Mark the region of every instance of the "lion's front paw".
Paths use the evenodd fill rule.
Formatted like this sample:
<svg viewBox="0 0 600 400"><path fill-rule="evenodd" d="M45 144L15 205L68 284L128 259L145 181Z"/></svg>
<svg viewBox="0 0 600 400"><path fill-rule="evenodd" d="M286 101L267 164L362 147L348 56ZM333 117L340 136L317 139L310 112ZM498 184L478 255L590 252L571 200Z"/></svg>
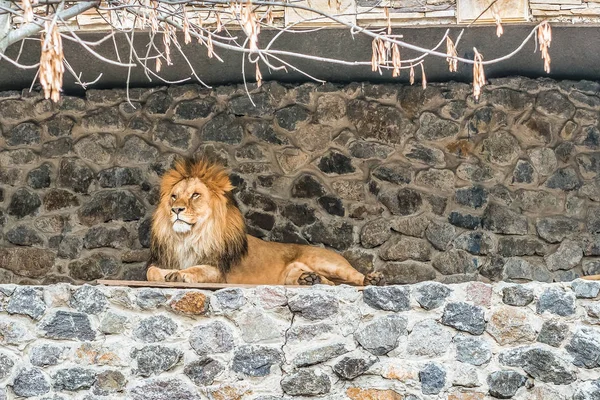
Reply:
<svg viewBox="0 0 600 400"><path fill-rule="evenodd" d="M196 282L192 274L180 271L175 271L170 273L165 276L165 281L168 282L175 282L192 283L196 283Z"/></svg>
<svg viewBox="0 0 600 400"><path fill-rule="evenodd" d="M321 282L321 277L315 273L311 272L304 272L298 279L298 284L301 285L313 285L320 284Z"/></svg>
<svg viewBox="0 0 600 400"><path fill-rule="evenodd" d="M363 284L366 286L370 285L381 286L385 285L385 279L382 273L378 272L373 272L366 275L365 276Z"/></svg>

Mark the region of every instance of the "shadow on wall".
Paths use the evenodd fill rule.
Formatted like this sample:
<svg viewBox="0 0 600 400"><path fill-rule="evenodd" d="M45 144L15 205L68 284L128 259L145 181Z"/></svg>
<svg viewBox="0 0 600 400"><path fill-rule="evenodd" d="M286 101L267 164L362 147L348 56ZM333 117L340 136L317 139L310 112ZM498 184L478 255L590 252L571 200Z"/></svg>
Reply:
<svg viewBox="0 0 600 400"><path fill-rule="evenodd" d="M599 83L512 78L492 81L476 104L468 84L430 84L425 91L419 87L357 83L342 86L305 84L298 86L268 83L252 91L252 103L241 86L226 86L208 90L193 86L130 90L131 104L122 90L88 91L86 99L65 96L56 106L37 93L0 92L0 226L2 230L0 253L0 282L26 283L81 282L100 278L145 279L144 263L148 256L150 216L158 200L158 181L177 155L210 154L230 166L237 196L251 234L268 240L326 245L340 252L361 272L383 271L391 284L435 280L447 283L478 279L560 281L600 272L600 184L600 133L598 129Z"/></svg>

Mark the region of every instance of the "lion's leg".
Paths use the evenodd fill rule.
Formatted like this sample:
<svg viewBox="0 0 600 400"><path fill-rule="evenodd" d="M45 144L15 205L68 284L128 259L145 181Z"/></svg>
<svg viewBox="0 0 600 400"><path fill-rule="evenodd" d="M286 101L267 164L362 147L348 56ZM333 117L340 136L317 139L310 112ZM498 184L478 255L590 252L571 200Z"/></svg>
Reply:
<svg viewBox="0 0 600 400"><path fill-rule="evenodd" d="M585 276L581 277L581 279L590 280L600 280L600 275L587 275L589 276Z"/></svg>
<svg viewBox="0 0 600 400"><path fill-rule="evenodd" d="M306 264L299 262L293 262L286 266L286 270L285 274L284 283L286 285L307 285L324 284L333 285L333 283L323 276L319 275L309 268Z"/></svg>
<svg viewBox="0 0 600 400"><path fill-rule="evenodd" d="M380 285L384 284L383 274L375 272L364 275L351 266L345 259L341 257L331 260L326 257L311 257L310 262L307 262L307 265L315 270L319 274L338 284L348 284L357 286L376 285Z"/></svg>
<svg viewBox="0 0 600 400"><path fill-rule="evenodd" d="M147 270L147 281L162 282L166 281L165 280L165 276L174 271L176 270L166 269L162 269L152 265Z"/></svg>
<svg viewBox="0 0 600 400"><path fill-rule="evenodd" d="M199 265L181 270L171 270L165 277L165 281L170 282L201 283L225 283L222 273L215 267L207 265Z"/></svg>

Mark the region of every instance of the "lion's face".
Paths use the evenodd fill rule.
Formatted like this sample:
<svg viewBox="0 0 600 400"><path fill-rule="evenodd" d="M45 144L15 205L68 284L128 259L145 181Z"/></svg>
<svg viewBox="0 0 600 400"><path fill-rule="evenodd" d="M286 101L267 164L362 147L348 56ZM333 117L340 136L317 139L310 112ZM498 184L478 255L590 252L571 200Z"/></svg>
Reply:
<svg viewBox="0 0 600 400"><path fill-rule="evenodd" d="M172 187L166 206L168 207L173 230L178 233L188 233L193 229L202 225L210 217L212 210L210 204L211 193L205 184L199 178L189 178L180 181Z"/></svg>

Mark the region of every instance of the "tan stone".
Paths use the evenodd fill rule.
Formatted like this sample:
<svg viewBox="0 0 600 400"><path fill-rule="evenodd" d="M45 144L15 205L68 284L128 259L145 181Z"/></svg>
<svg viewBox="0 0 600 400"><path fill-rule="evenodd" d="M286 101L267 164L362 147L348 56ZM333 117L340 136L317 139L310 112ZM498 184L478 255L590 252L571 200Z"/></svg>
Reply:
<svg viewBox="0 0 600 400"><path fill-rule="evenodd" d="M329 143L333 136L333 128L326 126L314 124L309 124L298 129L293 135L298 145L303 149L311 152L314 151L321 151L329 147Z"/></svg>
<svg viewBox="0 0 600 400"><path fill-rule="evenodd" d="M180 312L185 314L196 315L201 315L207 312L208 306L208 302L206 297L203 293L197 292L186 292L182 297L176 298L170 303L170 307L175 311Z"/></svg>
<svg viewBox="0 0 600 400"><path fill-rule="evenodd" d="M419 371L415 368L410 366L404 365L402 366L398 364L386 364L382 369L381 376L387 379L391 379L403 382L406 382L411 380L416 381L419 379L418 374Z"/></svg>
<svg viewBox="0 0 600 400"><path fill-rule="evenodd" d="M232 386L226 385L228 386L220 386L215 390L210 392L209 397L210 395L211 400L241 400L248 397L245 396L252 394L252 391L248 388Z"/></svg>
<svg viewBox="0 0 600 400"><path fill-rule="evenodd" d="M485 395L484 393L476 392L458 392L450 394L449 395L447 399L448 400L483 400L485 399Z"/></svg>
<svg viewBox="0 0 600 400"><path fill-rule="evenodd" d="M342 180L333 182L332 187L337 192L339 196L345 199L357 201L361 201L364 200L364 190L367 185L363 182L359 181L354 181Z"/></svg>
<svg viewBox="0 0 600 400"><path fill-rule="evenodd" d="M88 343L82 345L76 350L75 355L80 361L87 364L106 365L122 365L123 363L120 357L116 353L104 348L100 347L96 347Z"/></svg>
<svg viewBox="0 0 600 400"><path fill-rule="evenodd" d="M499 308L493 313L487 326L487 330L499 344L503 345L521 343L525 343L534 341L536 337L536 333L532 328L526 312L516 308L504 306Z"/></svg>
<svg viewBox="0 0 600 400"><path fill-rule="evenodd" d="M279 164L284 173L289 174L294 172L304 165L308 163L309 159L309 155L305 153L298 149L292 148L287 148L282 151L277 153L276 157Z"/></svg>
<svg viewBox="0 0 600 400"><path fill-rule="evenodd" d="M403 396L396 392L392 390L365 389L358 388L347 388L346 394L350 399L355 400L402 400Z"/></svg>

